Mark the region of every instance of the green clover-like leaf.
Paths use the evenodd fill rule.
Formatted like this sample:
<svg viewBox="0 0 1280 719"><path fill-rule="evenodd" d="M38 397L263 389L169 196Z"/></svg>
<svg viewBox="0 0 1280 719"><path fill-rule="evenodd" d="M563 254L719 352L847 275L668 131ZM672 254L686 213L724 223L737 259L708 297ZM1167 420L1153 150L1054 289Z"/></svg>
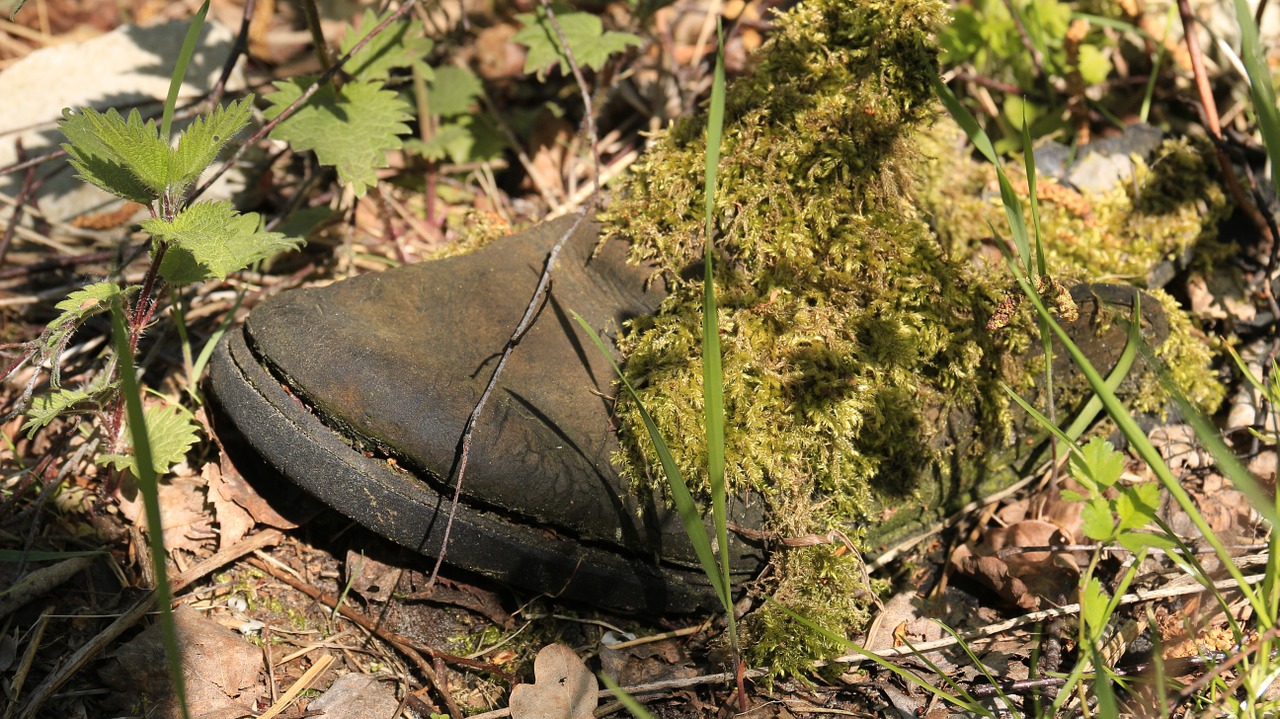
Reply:
<svg viewBox="0 0 1280 719"><path fill-rule="evenodd" d="M1124 468L1124 456L1102 437L1094 437L1081 448L1081 457L1072 457L1071 474L1083 485L1101 490L1112 486L1119 480Z"/></svg>
<svg viewBox="0 0 1280 719"><path fill-rule="evenodd" d="M176 285L188 284L212 277L223 279L229 274L282 251L296 249L302 241L279 233L259 231L260 217L255 213L238 214L229 201L197 203L186 208L171 221L159 217L142 221L143 228L157 240L170 244L160 269L166 280Z"/></svg>
<svg viewBox="0 0 1280 719"><path fill-rule="evenodd" d="M335 167L342 182L351 186L357 197L362 197L370 186L376 183L376 169L387 166L386 153L402 147L400 136L409 133L410 107L397 93L387 90L379 82L348 82L338 91L326 84L296 113L280 123L272 133L273 137L289 142L295 151L313 150L321 163ZM271 105L264 114L271 120L302 95L313 79L307 77L298 77L275 83L277 90L266 98Z"/></svg>
<svg viewBox="0 0 1280 719"><path fill-rule="evenodd" d="M586 69L600 69L610 56L631 46L640 46L641 38L629 33L604 30L600 18L594 14L576 11L566 5L556 3L553 7L555 17L579 67ZM517 18L524 26L511 39L528 47L524 73L536 73L540 77L553 65L558 66L562 73L568 73L569 67L558 35L548 20L545 8L539 6L534 13L518 14Z"/></svg>

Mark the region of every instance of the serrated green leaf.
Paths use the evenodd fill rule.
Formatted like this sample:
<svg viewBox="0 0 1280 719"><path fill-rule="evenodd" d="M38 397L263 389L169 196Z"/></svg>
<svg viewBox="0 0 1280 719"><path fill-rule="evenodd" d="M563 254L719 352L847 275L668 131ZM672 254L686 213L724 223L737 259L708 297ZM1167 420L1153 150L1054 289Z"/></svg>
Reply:
<svg viewBox="0 0 1280 719"><path fill-rule="evenodd" d="M1091 637L1099 636L1107 621L1107 609L1109 596L1103 588L1099 579L1094 576L1090 576L1086 585L1081 588L1080 602L1081 606L1081 616L1085 623L1087 635Z"/></svg>
<svg viewBox="0 0 1280 719"><path fill-rule="evenodd" d="M1096 46L1089 44L1079 46L1078 61L1077 66L1085 85L1095 85L1103 83L1110 74L1113 68L1111 60Z"/></svg>
<svg viewBox="0 0 1280 719"><path fill-rule="evenodd" d="M432 39L425 37L422 23L418 21L396 23L388 27L368 43L344 65L344 70L358 80L385 80L393 68L416 66L423 72L423 77L430 80L433 71L423 60L435 46ZM379 19L372 10L366 10L358 31L349 26L339 46L340 52L344 55L379 24Z"/></svg>
<svg viewBox="0 0 1280 719"><path fill-rule="evenodd" d="M135 285L123 289L110 280L88 285L71 293L64 299L54 306L63 313L49 323L43 337L45 352L53 352L63 340L68 332L72 332L88 317L109 310L111 302L137 290Z"/></svg>
<svg viewBox="0 0 1280 719"><path fill-rule="evenodd" d="M1085 535L1094 540L1104 542L1111 541L1116 533L1115 524L1115 518L1110 502L1104 498L1098 497L1088 501L1081 511L1081 529Z"/></svg>
<svg viewBox="0 0 1280 719"><path fill-rule="evenodd" d="M313 150L321 163L335 167L342 182L351 185L357 197L362 197L370 186L376 183L375 169L387 166L386 153L402 146L400 137L411 130L405 123L411 119L410 108L396 93L385 89L379 82L348 82L338 91L326 84L296 113L278 125L271 137L289 142L295 151ZM271 106L264 112L268 119L274 118L299 97L312 82L307 76L274 83L278 90L266 97Z"/></svg>
<svg viewBox="0 0 1280 719"><path fill-rule="evenodd" d="M117 384L107 382L108 377L107 373L102 373L90 384L79 388L54 390L48 394L35 397L26 415L27 419L21 429L26 432L29 439L39 430L61 415L101 410L103 398L115 391Z"/></svg>
<svg viewBox="0 0 1280 719"><path fill-rule="evenodd" d="M597 69L603 66L610 55L641 44L640 38L630 33L604 31L600 18L594 14L576 11L566 5L556 3L553 7L556 19L579 67L586 69ZM538 6L535 13L518 14L517 19L525 26L511 39L528 47L524 73L537 73L540 78L550 66L557 65L563 74L570 71L558 35L547 19L545 7Z"/></svg>
<svg viewBox="0 0 1280 719"><path fill-rule="evenodd" d="M145 422L147 429L147 437L151 446L153 470L158 474L166 473L170 466L182 460L190 448L198 440L198 427L191 413L180 405L152 405L145 412ZM128 471L136 476L137 462L133 455L106 454L98 457L97 463L101 465L112 464L118 471Z"/></svg>
<svg viewBox="0 0 1280 719"><path fill-rule="evenodd" d="M260 219L256 213L239 214L229 201L196 203L184 209L171 222L159 217L145 220L140 225L158 240L171 244L160 270L166 280L174 284L187 284L212 277L223 279L229 274L282 251L297 248L302 241L279 233L258 231Z"/></svg>
<svg viewBox="0 0 1280 719"><path fill-rule="evenodd" d="M1160 486L1152 481L1125 488L1115 502L1117 516L1119 520L1116 532L1123 532L1142 527L1154 520L1158 508L1160 495Z"/></svg>
<svg viewBox="0 0 1280 719"><path fill-rule="evenodd" d="M441 124L429 142L424 142L415 138L404 141L404 150L437 162L446 160L459 164L492 159L500 155L505 145L503 138L480 117L469 115Z"/></svg>
<svg viewBox="0 0 1280 719"><path fill-rule="evenodd" d="M169 186L184 196L186 191L215 160L225 144L241 132L248 123L252 112L252 95L227 105L216 107L209 115L197 117L181 135L176 146L173 172Z"/></svg>
<svg viewBox="0 0 1280 719"><path fill-rule="evenodd" d="M112 301L121 298L129 291L137 288L122 289L113 281L100 281L71 292L66 298L56 304L55 308L64 311L61 315L50 323L49 327L55 327L71 321L78 321L109 309Z"/></svg>
<svg viewBox="0 0 1280 719"><path fill-rule="evenodd" d="M1095 436L1081 448L1081 456L1072 458L1072 476L1083 483L1085 478L1097 484L1099 488L1104 489L1113 486L1123 473L1124 457L1107 440Z"/></svg>
<svg viewBox="0 0 1280 719"><path fill-rule="evenodd" d="M469 69L455 66L445 66L435 71L435 76L428 87L428 104L430 112L441 117L452 117L470 113L477 98L481 95L483 87L479 79Z"/></svg>
<svg viewBox="0 0 1280 719"><path fill-rule="evenodd" d="M107 192L127 200L148 204L158 199L166 184L169 150L160 139L154 123L143 123L137 110L132 110L126 122L113 108L104 114L89 107L76 112L66 109L58 126L68 141L62 145L79 177Z"/></svg>

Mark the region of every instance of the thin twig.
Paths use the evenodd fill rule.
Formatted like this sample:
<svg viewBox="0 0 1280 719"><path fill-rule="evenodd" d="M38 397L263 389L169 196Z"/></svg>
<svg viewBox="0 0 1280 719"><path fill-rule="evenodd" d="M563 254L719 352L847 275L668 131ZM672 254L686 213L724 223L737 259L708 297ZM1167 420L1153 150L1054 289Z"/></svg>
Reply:
<svg viewBox="0 0 1280 719"><path fill-rule="evenodd" d="M427 583L428 588L434 586L447 552L447 547L460 497L469 457L473 433L477 420L485 407L513 351L533 323L548 292L555 263L567 240L575 234L586 217L585 211L578 214L575 220L557 240L549 253L538 283L521 319L506 344L492 374L464 426L456 474L452 507L447 519L438 555Z"/></svg>
<svg viewBox="0 0 1280 719"><path fill-rule="evenodd" d="M210 107L216 107L221 99L228 81L240 56L247 53L248 39L251 23L256 7L257 0L246 0L243 10L241 26L218 79L215 83L207 101Z"/></svg>
<svg viewBox="0 0 1280 719"><path fill-rule="evenodd" d="M976 629L957 636L910 646L896 647L870 652L882 659L931 652L965 642L987 638L1023 625L1076 614L1080 611L1080 604L1074 603L1058 607L1029 613L1015 618ZM1232 578L1213 583L1208 587L1197 584L1151 590L1142 590L1124 595L1117 601L1119 606L1198 593L1209 589L1221 591L1237 587L1239 582ZM855 665L869 660L863 654L851 654L824 662L819 662L818 666L835 663ZM1246 583L1253 584L1264 580L1266 574L1254 574L1244 577Z"/></svg>
<svg viewBox="0 0 1280 719"><path fill-rule="evenodd" d="M1244 194L1225 149L1225 140L1221 131L1220 120L1215 101L1205 67L1196 29L1196 20L1192 12L1189 0L1177 0L1182 23L1185 42L1187 47L1206 125L1210 133L1216 157L1226 186L1236 206L1248 216L1269 248L1275 244L1276 240L1261 212Z"/></svg>
<svg viewBox="0 0 1280 719"><path fill-rule="evenodd" d="M489 664L441 652L425 644L386 629L380 622L368 618L332 596L256 558L250 558L247 563L269 574L276 579L305 594L321 604L334 608L345 618L386 642L415 662L428 681L450 709L450 714L457 719L462 715L444 680L423 655L495 674L510 679L509 675Z"/></svg>
<svg viewBox="0 0 1280 719"><path fill-rule="evenodd" d="M0 265L2 265L6 256L16 229L23 216L24 211L35 184L35 165L27 169L19 192L15 200L15 204L4 233L0 240ZM26 153L21 138L18 138L15 142L18 160L26 160Z"/></svg>

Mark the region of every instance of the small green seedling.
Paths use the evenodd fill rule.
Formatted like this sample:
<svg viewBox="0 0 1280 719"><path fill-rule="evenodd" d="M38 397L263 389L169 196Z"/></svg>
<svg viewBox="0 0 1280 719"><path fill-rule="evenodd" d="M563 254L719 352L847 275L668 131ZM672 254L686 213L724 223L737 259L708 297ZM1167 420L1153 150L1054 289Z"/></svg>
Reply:
<svg viewBox="0 0 1280 719"><path fill-rule="evenodd" d="M1134 485L1118 485L1124 469L1124 456L1107 441L1095 436L1071 460L1071 476L1085 489L1084 493L1064 489L1062 494L1065 499L1085 503L1082 512L1082 529L1089 538L1105 543L1122 542L1127 534L1152 522L1159 504L1160 487L1156 482L1145 482Z"/></svg>

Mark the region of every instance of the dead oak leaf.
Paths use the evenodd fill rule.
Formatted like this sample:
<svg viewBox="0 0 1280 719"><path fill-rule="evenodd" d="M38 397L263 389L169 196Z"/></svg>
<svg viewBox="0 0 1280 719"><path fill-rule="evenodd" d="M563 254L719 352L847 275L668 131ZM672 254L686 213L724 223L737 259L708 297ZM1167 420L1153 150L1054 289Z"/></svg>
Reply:
<svg viewBox="0 0 1280 719"><path fill-rule="evenodd" d="M539 651L534 663L535 683L516 686L510 696L510 714L513 719L591 719L598 704L596 678L572 649L562 644L551 644Z"/></svg>

